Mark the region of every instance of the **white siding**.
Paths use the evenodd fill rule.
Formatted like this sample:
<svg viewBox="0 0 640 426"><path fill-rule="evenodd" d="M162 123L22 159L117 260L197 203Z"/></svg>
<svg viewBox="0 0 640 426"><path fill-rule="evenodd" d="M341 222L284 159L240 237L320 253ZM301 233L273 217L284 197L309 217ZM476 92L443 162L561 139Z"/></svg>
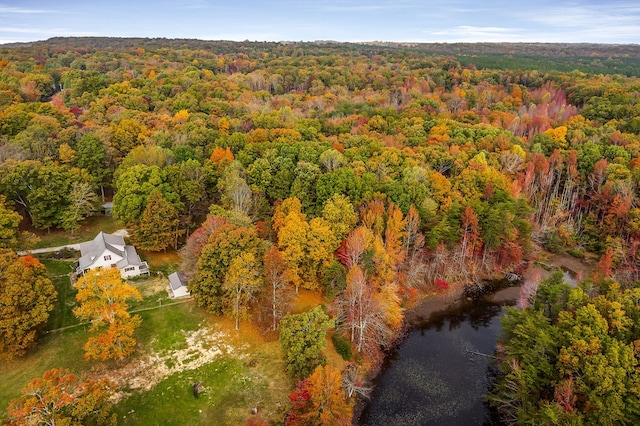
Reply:
<svg viewBox="0 0 640 426"><path fill-rule="evenodd" d="M138 266L131 265L120 270L121 274L122 277L126 279L126 278L130 278L135 276L139 276L141 273Z"/></svg>
<svg viewBox="0 0 640 426"><path fill-rule="evenodd" d="M181 297L190 296L190 292L188 290L186 286L182 286L175 290L171 289L172 293L173 293L172 297L176 298Z"/></svg>
<svg viewBox="0 0 640 426"><path fill-rule="evenodd" d="M91 266L91 269L98 268L96 267L108 268L115 264L122 259L122 257L108 250L104 250L100 255L95 258ZM107 260L105 260L105 257L111 257Z"/></svg>

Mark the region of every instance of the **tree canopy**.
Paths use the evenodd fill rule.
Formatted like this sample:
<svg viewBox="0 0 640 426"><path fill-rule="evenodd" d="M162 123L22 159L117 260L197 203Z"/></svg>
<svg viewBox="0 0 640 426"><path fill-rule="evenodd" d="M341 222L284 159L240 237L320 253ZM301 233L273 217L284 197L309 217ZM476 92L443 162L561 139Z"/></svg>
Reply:
<svg viewBox="0 0 640 426"><path fill-rule="evenodd" d="M17 257L13 252L7 249L0 249L0 304L0 358L10 358L25 354L27 350L34 346L39 335L47 321L56 301L57 293L44 265L32 256Z"/></svg>

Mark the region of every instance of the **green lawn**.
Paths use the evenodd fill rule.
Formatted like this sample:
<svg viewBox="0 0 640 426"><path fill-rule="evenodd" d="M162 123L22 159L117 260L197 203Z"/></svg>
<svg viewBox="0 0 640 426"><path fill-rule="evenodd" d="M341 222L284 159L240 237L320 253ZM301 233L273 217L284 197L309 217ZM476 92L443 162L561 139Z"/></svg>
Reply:
<svg viewBox="0 0 640 426"><path fill-rule="evenodd" d="M150 349L159 352L166 350L182 348L185 344L185 338L183 332L193 331L198 329L202 325L208 322L206 314L191 302L190 303L167 306L154 310L150 310L138 313L142 319L142 324L136 333L139 343Z"/></svg>
<svg viewBox="0 0 640 426"><path fill-rule="evenodd" d="M41 239L35 248L54 247L77 243L87 241L92 239L101 231L111 233L122 228L122 225L115 220L112 215L96 215L88 218L81 226L80 230L73 237L66 231L62 230L42 231L34 231L38 236Z"/></svg>
<svg viewBox="0 0 640 426"><path fill-rule="evenodd" d="M46 266L58 294L54 309L51 313L46 328L48 330L52 330L76 324L79 322L74 316L72 311L75 306L75 296L77 292L71 285L69 276L68 274L73 271L73 262L60 260L44 259L40 261Z"/></svg>

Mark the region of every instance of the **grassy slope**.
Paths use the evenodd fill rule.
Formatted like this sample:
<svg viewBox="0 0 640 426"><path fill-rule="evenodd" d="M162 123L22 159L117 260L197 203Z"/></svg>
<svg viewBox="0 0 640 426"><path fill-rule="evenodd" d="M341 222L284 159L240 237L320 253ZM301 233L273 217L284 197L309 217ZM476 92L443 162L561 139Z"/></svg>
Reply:
<svg viewBox="0 0 640 426"><path fill-rule="evenodd" d="M188 303L140 313L144 321L138 332L140 343L156 352L186 347L183 331L193 331L203 326L209 326L229 334L228 344L236 348L245 348L219 357L211 363L196 369L175 374L165 379L148 392L134 394L116 405L115 410L120 424L143 425L164 424L168 425L195 424L242 424L249 415L251 407L257 407L261 414L268 418L281 419L284 413L279 411L277 404L285 400L289 390L290 384L284 373L278 341L267 342L250 323L241 323L241 331L235 332L231 319L209 316L192 303ZM197 399L192 395L192 384L200 380L207 389Z"/></svg>

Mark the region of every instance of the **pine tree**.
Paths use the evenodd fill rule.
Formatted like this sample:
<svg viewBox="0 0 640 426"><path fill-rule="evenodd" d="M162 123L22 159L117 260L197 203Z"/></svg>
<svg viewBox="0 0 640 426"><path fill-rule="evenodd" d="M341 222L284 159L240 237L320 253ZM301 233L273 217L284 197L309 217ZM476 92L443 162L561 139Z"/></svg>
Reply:
<svg viewBox="0 0 640 426"><path fill-rule="evenodd" d="M138 247L145 250L158 251L163 250L172 245L177 245L177 236L185 230L177 230L179 224L178 211L164 198L159 190L153 190L149 195L146 208L139 223L131 227L132 237Z"/></svg>

